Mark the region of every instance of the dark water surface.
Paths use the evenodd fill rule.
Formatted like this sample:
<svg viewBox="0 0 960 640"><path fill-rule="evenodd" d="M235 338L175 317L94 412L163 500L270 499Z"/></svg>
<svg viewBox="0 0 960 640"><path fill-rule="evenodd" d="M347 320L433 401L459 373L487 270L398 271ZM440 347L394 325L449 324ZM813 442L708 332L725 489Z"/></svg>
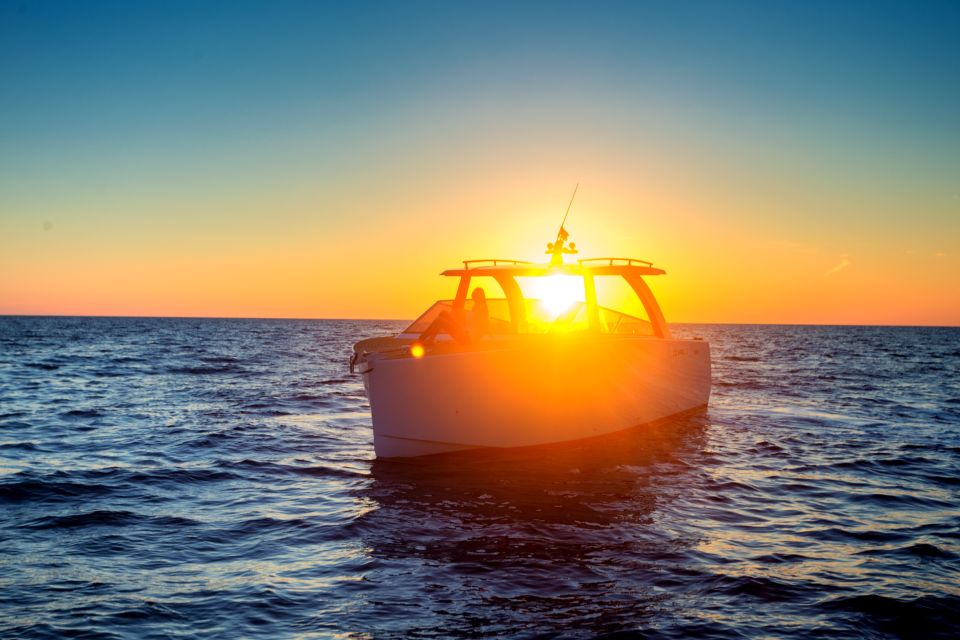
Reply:
<svg viewBox="0 0 960 640"><path fill-rule="evenodd" d="M0 318L0 637L166 638L171 637L483 637L592 637L606 634L648 637L960 637L960 329L687 325L675 332L712 341L715 390L706 414L586 445L452 457L423 464L374 462L369 412L359 380L345 366L353 341L399 328L390 322L145 319Z"/></svg>

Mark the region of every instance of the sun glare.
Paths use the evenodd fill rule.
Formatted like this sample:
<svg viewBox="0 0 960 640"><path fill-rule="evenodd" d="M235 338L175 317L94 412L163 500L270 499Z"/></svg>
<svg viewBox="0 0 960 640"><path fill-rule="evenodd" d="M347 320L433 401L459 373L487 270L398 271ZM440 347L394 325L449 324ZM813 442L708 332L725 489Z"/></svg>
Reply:
<svg viewBox="0 0 960 640"><path fill-rule="evenodd" d="M575 303L585 301L582 279L574 276L554 275L532 282L530 296L542 300L544 308L548 313L555 317L569 310Z"/></svg>

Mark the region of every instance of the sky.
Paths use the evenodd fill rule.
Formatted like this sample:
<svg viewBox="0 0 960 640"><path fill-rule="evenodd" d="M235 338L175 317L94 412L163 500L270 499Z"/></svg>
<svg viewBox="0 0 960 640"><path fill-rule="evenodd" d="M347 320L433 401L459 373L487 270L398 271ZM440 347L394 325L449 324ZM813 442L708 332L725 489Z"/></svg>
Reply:
<svg viewBox="0 0 960 640"><path fill-rule="evenodd" d="M575 184L580 186L566 226L584 257L618 255L651 260L668 273L649 280L669 322L960 325L960 4L953 2L475 2L22 2L0 1L0 314L125 315L337 318L413 318L437 299L451 297L456 283L437 274L467 259L495 257L543 260Z"/></svg>

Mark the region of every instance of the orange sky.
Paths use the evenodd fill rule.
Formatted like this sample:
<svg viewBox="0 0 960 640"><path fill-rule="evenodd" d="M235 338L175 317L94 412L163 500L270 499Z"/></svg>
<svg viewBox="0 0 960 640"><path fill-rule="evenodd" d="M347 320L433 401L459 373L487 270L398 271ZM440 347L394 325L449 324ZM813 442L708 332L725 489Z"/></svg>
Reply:
<svg viewBox="0 0 960 640"><path fill-rule="evenodd" d="M489 181L479 186L469 177L443 179L439 190L428 180L390 180L387 175L371 175L378 192L354 197L350 185L326 192L309 189L271 196L241 189L243 197L194 203L177 218L162 216L163 203L151 203L151 194L124 196L93 214L59 218L52 209L6 237L18 238L0 256L0 311L5 313L344 318L413 318L435 299L451 296L456 283L437 274L464 259L486 257L544 260L543 245L553 237L575 174L567 165L556 170L567 180L554 179L516 167L496 167L477 168ZM610 167L595 167L595 173L581 176L582 184L567 226L583 257L615 255L650 259L669 273L649 280L670 322L712 322L900 324L960 325L956 240L910 223L865 229L847 221L803 216L803 208L823 206L836 194L811 191L804 203L779 205L779 215L765 215L764 209L789 200L783 193L724 192L719 185L697 180L698 190L683 189L684 178L646 169L620 174ZM145 209L151 213L139 217L124 212ZM653 183L642 183L633 176L656 177Z"/></svg>

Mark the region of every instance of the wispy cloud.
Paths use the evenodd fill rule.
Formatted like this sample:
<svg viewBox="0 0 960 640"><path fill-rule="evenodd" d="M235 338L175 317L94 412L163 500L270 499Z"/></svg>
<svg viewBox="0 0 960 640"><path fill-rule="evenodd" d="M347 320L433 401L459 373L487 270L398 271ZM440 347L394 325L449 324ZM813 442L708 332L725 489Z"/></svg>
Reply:
<svg viewBox="0 0 960 640"><path fill-rule="evenodd" d="M935 257L944 257L947 255L946 252L940 251L933 253L934 258Z"/></svg>
<svg viewBox="0 0 960 640"><path fill-rule="evenodd" d="M847 255L848 254L843 254L839 263L837 264L824 274L828 276L839 272L848 267L852 264Z"/></svg>

